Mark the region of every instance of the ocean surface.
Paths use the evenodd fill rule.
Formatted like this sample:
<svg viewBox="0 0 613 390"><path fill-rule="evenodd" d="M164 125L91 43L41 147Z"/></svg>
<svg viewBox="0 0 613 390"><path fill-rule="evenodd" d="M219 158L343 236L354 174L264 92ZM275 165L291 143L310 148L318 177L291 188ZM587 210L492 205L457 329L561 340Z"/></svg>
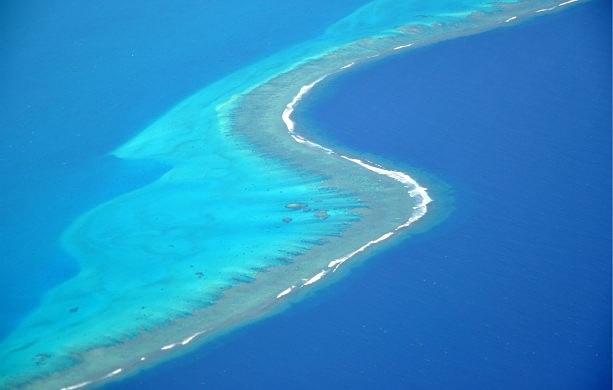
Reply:
<svg viewBox="0 0 613 390"><path fill-rule="evenodd" d="M430 45L362 65L317 84L298 107L295 117L308 139L407 171L429 188L434 199L427 217L415 227L424 231L396 241L318 291L276 315L247 326L125 380L104 386L109 389L154 388L500 388L611 388L611 4L596 0L514 25ZM79 266L61 247L59 237L76 218L101 203L153 181L169 170L169 161L123 160L109 155L186 96L236 70L321 34L328 26L366 2L345 1L315 9L310 2L280 5L271 1L184 3L165 3L67 2L54 6L23 2L1 6L7 47L2 64L1 116L2 126L0 250L3 259L0 280L0 337L6 337L41 301L46 291L78 274ZM282 168L273 172L287 181Z"/></svg>

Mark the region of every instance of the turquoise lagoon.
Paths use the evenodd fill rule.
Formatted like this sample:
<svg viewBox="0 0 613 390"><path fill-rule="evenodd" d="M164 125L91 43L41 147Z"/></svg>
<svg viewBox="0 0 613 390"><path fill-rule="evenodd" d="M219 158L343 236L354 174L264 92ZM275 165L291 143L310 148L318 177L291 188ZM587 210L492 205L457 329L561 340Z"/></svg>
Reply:
<svg viewBox="0 0 613 390"><path fill-rule="evenodd" d="M507 2L459 1L433 5L430 1L372 1L329 27L323 35L288 48L217 80L181 102L125 144L111 153L121 159L154 161L170 168L154 182L109 200L78 217L61 236L62 247L78 262L79 273L48 291L38 306L2 341L1 387L74 389L115 379L180 353L233 328L284 307L327 279L344 265L389 238L403 234L431 208L441 207L409 174L365 160L356 152L337 151L307 140L291 114L305 93L322 85L334 75L385 56L437 42L514 23L576 3L544 1Z"/></svg>

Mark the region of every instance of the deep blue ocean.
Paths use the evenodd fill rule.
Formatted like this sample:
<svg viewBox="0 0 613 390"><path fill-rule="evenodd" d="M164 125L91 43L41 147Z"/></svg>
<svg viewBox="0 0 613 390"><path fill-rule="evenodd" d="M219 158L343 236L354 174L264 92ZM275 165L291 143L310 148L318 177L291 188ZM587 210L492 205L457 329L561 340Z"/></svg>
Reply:
<svg viewBox="0 0 613 390"><path fill-rule="evenodd" d="M611 389L611 3L607 0L594 1L510 27L436 44L377 62L329 81L306 98L299 113L315 139L419 170L417 178L427 186L430 174L451 186L454 210L449 217L429 230L388 248L349 272L347 277L278 315L240 329L185 356L105 388L110 389L243 389L309 388L394 389ZM310 3L211 1L199 11L192 2L144 2L116 3L67 1L47 6L32 2L2 6L1 16L10 11L23 17L1 18L8 48L0 65L1 132L0 174L0 253L13 261L3 263L0 278L0 309L10 314L0 317L0 336L38 302L43 292L76 272L76 265L60 251L56 238L72 219L98 203L156 178L165 167L100 157L135 134L180 99L235 68L313 35L364 1L330 3L328 11L304 18ZM217 4L240 21L234 29L224 29L211 7ZM450 205L437 203L437 186L431 188L433 215L446 212ZM271 14L265 27L248 14L264 9ZM70 30L45 16L50 12L71 21ZM201 41L213 35L220 42L216 50ZM104 35L120 27L123 39ZM250 34L255 28L262 32L255 40ZM211 16L202 22L202 10Z"/></svg>
<svg viewBox="0 0 613 390"><path fill-rule="evenodd" d="M108 388L236 388L533 389L608 389L611 385L611 101L610 3L596 1L522 24L442 43L385 60L335 79L303 102L301 116L320 129L320 139L427 171L452 186L455 211L439 225L373 257L341 281L278 316L256 323L192 354Z"/></svg>

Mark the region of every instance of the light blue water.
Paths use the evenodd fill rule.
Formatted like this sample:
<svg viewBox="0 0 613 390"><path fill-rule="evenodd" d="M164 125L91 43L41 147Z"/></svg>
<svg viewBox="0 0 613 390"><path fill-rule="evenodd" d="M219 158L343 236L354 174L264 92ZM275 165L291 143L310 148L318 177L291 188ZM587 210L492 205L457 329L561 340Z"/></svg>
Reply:
<svg viewBox="0 0 613 390"><path fill-rule="evenodd" d="M161 2L77 2L63 2L59 4L40 4L36 2L9 2L4 4L3 21L4 50L2 66L1 114L2 126L2 195L0 199L3 266L0 301L4 315L0 321L0 335L5 335L21 317L34 307L47 289L77 273L76 264L58 246L60 234L79 214L99 203L153 180L165 169L150 163L127 163L108 156L109 152L135 134L183 97L226 74L296 42L318 34L328 25L364 1L348 1L328 6L324 12L313 12L308 2L287 5L268 1L242 2L215 1L204 4L187 1L176 2L171 5ZM258 39L253 39L252 31L258 31Z"/></svg>

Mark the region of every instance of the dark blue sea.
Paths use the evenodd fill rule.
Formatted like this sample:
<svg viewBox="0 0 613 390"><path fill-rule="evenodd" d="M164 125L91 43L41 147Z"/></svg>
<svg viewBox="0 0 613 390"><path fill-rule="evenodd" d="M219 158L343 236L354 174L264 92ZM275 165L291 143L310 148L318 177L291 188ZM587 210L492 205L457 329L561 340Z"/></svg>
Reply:
<svg viewBox="0 0 613 390"><path fill-rule="evenodd" d="M432 227L386 249L349 271L348 276L278 315L240 329L185 356L104 388L111 389L278 389L611 389L611 3L607 0L597 0L520 24L426 47L379 61L335 78L313 91L300 107L298 118L318 141L374 156L415 173L419 182L431 188L431 222L441 215L450 215ZM60 250L56 239L71 220L102 201L155 179L165 167L146 162L122 162L105 155L180 100L228 71L320 32L326 25L363 3L357 0L330 4L327 13L316 13L313 21L300 16L309 11L309 3L283 4L271 1L223 3L224 12L234 8L241 28L230 31L217 24L209 3L205 11L211 15L204 24L191 2L178 1L172 8L161 2L132 2L110 11L102 1L79 6L79 23L69 30L48 19L49 11L67 18L77 1L64 1L60 7L1 5L3 16L10 10L28 18L2 18L8 53L0 63L2 137L0 158L1 176L0 253L17 261L3 262L0 278L0 306L7 315L0 318L0 336L6 334L40 299L45 290L76 273L77 265ZM102 39L99 30L109 31L115 22L125 39ZM265 28L248 14L264 9L271 13ZM214 51L200 40L215 35L220 43ZM256 29L264 34L255 39L249 34Z"/></svg>
<svg viewBox="0 0 613 390"><path fill-rule="evenodd" d="M313 136L359 151L365 151L427 172L451 186L455 209L447 219L424 234L413 236L352 270L350 276L282 314L243 329L198 352L109 388L236 388L487 389L609 389L611 385L611 78L610 3L597 1L515 26L438 44L400 56L392 57L334 80L304 102L300 115L321 132ZM431 212L448 207L434 203ZM436 200L436 187L430 191Z"/></svg>

